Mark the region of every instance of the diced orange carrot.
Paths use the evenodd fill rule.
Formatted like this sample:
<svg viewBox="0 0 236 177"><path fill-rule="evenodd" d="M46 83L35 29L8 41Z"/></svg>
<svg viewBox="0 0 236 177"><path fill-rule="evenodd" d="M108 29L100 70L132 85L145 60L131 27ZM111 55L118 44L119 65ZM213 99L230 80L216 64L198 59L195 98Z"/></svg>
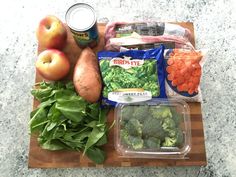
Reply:
<svg viewBox="0 0 236 177"><path fill-rule="evenodd" d="M178 82L177 79L174 79L172 82L173 87L174 86L177 86Z"/></svg>
<svg viewBox="0 0 236 177"><path fill-rule="evenodd" d="M183 91L187 91L188 90L188 86L186 83L182 84L183 90Z"/></svg>
<svg viewBox="0 0 236 177"><path fill-rule="evenodd" d="M183 76L179 75L177 78L178 85L180 85L180 84L184 83L185 80Z"/></svg>
<svg viewBox="0 0 236 177"><path fill-rule="evenodd" d="M188 92L191 96L194 92L194 90L190 89L189 91L188 89Z"/></svg>
<svg viewBox="0 0 236 177"><path fill-rule="evenodd" d="M174 60L175 59L172 58L168 59L167 64L169 65L173 65L174 64Z"/></svg>
<svg viewBox="0 0 236 177"><path fill-rule="evenodd" d="M167 66L166 69L167 73L172 73L173 71L173 67L169 66Z"/></svg>
<svg viewBox="0 0 236 177"><path fill-rule="evenodd" d="M192 75L195 76L201 76L201 69L195 69L195 71L193 71Z"/></svg>
<svg viewBox="0 0 236 177"><path fill-rule="evenodd" d="M196 68L201 68L200 64L199 63L196 63L192 64L192 67L198 69Z"/></svg>
<svg viewBox="0 0 236 177"><path fill-rule="evenodd" d="M186 67L185 67L180 70L180 74L184 76L185 74L186 72L187 74L187 70L188 71Z"/></svg>
<svg viewBox="0 0 236 177"><path fill-rule="evenodd" d="M187 71L184 75L184 79L186 80L190 80L189 79L191 76L192 75L188 72Z"/></svg>
<svg viewBox="0 0 236 177"><path fill-rule="evenodd" d="M190 81L189 83L188 81L188 87L189 89L193 89L194 88L194 84Z"/></svg>
<svg viewBox="0 0 236 177"><path fill-rule="evenodd" d="M195 85L199 85L200 79L199 77L194 77L193 76L192 81Z"/></svg>
<svg viewBox="0 0 236 177"><path fill-rule="evenodd" d="M168 74L167 77L168 80L172 81L174 78L173 74Z"/></svg>
<svg viewBox="0 0 236 177"><path fill-rule="evenodd" d="M178 91L180 92L184 91L183 85L178 85L177 88Z"/></svg>
<svg viewBox="0 0 236 177"><path fill-rule="evenodd" d="M191 66L191 61L185 60L185 64L187 68L190 68Z"/></svg>

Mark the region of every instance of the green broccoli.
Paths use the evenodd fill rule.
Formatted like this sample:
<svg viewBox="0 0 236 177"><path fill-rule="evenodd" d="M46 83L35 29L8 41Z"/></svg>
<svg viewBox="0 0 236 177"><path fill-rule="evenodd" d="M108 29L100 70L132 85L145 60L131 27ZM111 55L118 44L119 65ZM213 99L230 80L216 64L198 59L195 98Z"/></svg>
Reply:
<svg viewBox="0 0 236 177"><path fill-rule="evenodd" d="M149 138L144 140L145 147L152 149L160 148L161 141L160 140L160 139L153 137L149 137Z"/></svg>
<svg viewBox="0 0 236 177"><path fill-rule="evenodd" d="M172 117L176 124L177 125L179 125L183 118L184 117L173 108L171 110L173 116Z"/></svg>
<svg viewBox="0 0 236 177"><path fill-rule="evenodd" d="M178 129L166 129L167 135L170 137L176 137L177 135Z"/></svg>
<svg viewBox="0 0 236 177"><path fill-rule="evenodd" d="M145 106L134 106L133 112L134 110L133 117L138 120L139 120L140 123L142 123L146 120L145 119L149 113L149 106L147 105L143 105Z"/></svg>
<svg viewBox="0 0 236 177"><path fill-rule="evenodd" d="M151 106L150 109L151 115L155 118L159 119L161 118L172 117L172 114L169 107L165 106Z"/></svg>
<svg viewBox="0 0 236 177"><path fill-rule="evenodd" d="M144 143L141 137L140 137L129 135L127 130L123 129L120 131L121 139L122 144L127 145L133 148L134 149L139 149L143 148L143 145Z"/></svg>
<svg viewBox="0 0 236 177"><path fill-rule="evenodd" d="M128 144L130 144L129 139L129 135L127 131L128 130L122 129L120 131L120 136L122 144L130 145Z"/></svg>
<svg viewBox="0 0 236 177"><path fill-rule="evenodd" d="M176 128L175 135L176 136L170 137L166 137L164 143L163 141L162 146L167 147L181 146L183 143L184 138L183 133L179 127L177 130Z"/></svg>
<svg viewBox="0 0 236 177"><path fill-rule="evenodd" d="M148 117L146 121L144 122L143 127L143 136L146 137L154 137L158 138L162 140L165 138L165 133L161 125L161 121L159 119L151 118L153 117Z"/></svg>
<svg viewBox="0 0 236 177"><path fill-rule="evenodd" d="M142 124L140 124L140 122L136 119L133 118L131 119L126 123L125 128L127 130L128 134L135 136L141 136L142 134Z"/></svg>
<svg viewBox="0 0 236 177"><path fill-rule="evenodd" d="M163 120L162 127L164 131L167 131L169 129L174 129L176 126L175 121L171 118L166 118Z"/></svg>
<svg viewBox="0 0 236 177"><path fill-rule="evenodd" d="M124 108L123 106L121 113L122 111L122 120L129 121L127 120L131 119L133 112L133 106L125 106Z"/></svg>
<svg viewBox="0 0 236 177"><path fill-rule="evenodd" d="M162 144L163 147L172 147L176 146L177 139L175 137L173 138L169 137L165 137L165 139L163 143Z"/></svg>
<svg viewBox="0 0 236 177"><path fill-rule="evenodd" d="M182 130L179 128L177 131L176 137L177 141L176 142L176 146L182 146L184 140L184 136Z"/></svg>
<svg viewBox="0 0 236 177"><path fill-rule="evenodd" d="M129 138L132 148L136 150L138 149L142 149L144 144L144 142L142 138L141 137L131 136L130 134Z"/></svg>

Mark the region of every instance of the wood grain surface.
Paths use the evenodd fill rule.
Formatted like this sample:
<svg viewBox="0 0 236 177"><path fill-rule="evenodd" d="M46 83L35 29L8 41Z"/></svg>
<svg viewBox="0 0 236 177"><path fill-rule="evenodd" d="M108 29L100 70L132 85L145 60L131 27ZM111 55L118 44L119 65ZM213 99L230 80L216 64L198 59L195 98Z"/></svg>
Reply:
<svg viewBox="0 0 236 177"><path fill-rule="evenodd" d="M102 148L106 151L107 157L106 161L102 164L98 165L89 160L86 156L82 156L82 154L78 152L72 151L50 151L41 149L37 142L37 138L36 135L32 135L30 139L29 155L28 164L29 168L61 168L84 167L106 167L110 166L117 167L144 166L204 166L207 164L205 146L204 139L204 135L201 110L201 103L189 103L190 110L191 124L192 142L192 146L191 150L185 159L142 159L124 158L120 158L114 148L114 129L109 130L108 143ZM69 57L71 64L72 69L73 68L77 60L80 54L81 50L76 44L68 28L68 37L67 44L63 51ZM104 45L104 38L105 24L98 24L100 37L99 45L93 49L95 53L96 52L102 50ZM193 24L189 22L185 23L177 23L187 28L194 34ZM113 120L113 110L109 112L108 119L109 125ZM37 72L35 82L42 81L42 78ZM37 107L38 103L34 98L33 110ZM71 71L66 80L71 79L73 73L73 69ZM38 48L38 53L44 50L40 45ZM192 43L195 44L193 39Z"/></svg>

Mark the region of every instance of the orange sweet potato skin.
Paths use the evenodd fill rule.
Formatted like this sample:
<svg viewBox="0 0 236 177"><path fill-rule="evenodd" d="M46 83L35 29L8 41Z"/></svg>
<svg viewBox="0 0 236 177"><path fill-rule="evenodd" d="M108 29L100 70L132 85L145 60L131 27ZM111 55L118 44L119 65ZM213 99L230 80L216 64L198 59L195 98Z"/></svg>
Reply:
<svg viewBox="0 0 236 177"><path fill-rule="evenodd" d="M102 88L102 84L98 63L98 61L94 53L91 49L87 47L88 48L83 49L75 66L73 78L73 82L77 93L83 98L89 102L92 103L96 102L99 100Z"/></svg>

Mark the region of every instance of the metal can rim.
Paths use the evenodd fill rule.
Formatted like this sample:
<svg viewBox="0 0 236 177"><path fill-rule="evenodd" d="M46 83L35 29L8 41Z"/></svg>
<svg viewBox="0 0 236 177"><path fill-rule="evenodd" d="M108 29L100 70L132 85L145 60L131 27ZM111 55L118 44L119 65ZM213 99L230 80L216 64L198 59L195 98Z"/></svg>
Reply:
<svg viewBox="0 0 236 177"><path fill-rule="evenodd" d="M69 8L66 12L65 16L65 20L70 29L71 29L78 32L83 32L88 30L92 27L93 27L97 20L96 21L97 17L97 16L94 9L91 5L84 3L77 3L75 4L74 4L71 6ZM91 25L86 28L82 29L75 28L71 26L68 22L68 13L76 6L85 6L89 7L92 11L94 15L94 20L92 24L91 22Z"/></svg>

